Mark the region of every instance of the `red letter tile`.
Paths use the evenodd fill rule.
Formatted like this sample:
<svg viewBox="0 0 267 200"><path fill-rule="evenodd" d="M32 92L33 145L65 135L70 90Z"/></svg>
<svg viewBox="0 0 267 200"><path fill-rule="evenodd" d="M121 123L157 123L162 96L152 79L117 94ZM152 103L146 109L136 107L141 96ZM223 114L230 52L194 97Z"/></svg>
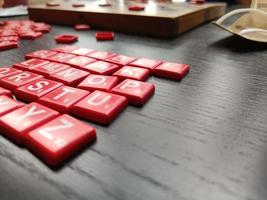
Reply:
<svg viewBox="0 0 267 200"><path fill-rule="evenodd" d="M61 115L55 119L32 131L26 137L25 141L27 148L43 160L47 164L51 166L57 166L63 162L72 155L83 148L90 143L96 140L96 130L92 127L68 115Z"/></svg>
<svg viewBox="0 0 267 200"><path fill-rule="evenodd" d="M110 63L102 61L97 61L82 67L81 69L88 71L93 74L106 75L111 75L116 71L121 68L119 65L117 65Z"/></svg>
<svg viewBox="0 0 267 200"><path fill-rule="evenodd" d="M36 51L32 53L26 54L25 59L35 58L46 59L47 57L55 55L56 53L55 51L45 50L38 50L40 51Z"/></svg>
<svg viewBox="0 0 267 200"><path fill-rule="evenodd" d="M152 70L156 67L162 63L162 61L150 59L144 58L138 58L138 59L128 65L139 67L145 68L151 70Z"/></svg>
<svg viewBox="0 0 267 200"><path fill-rule="evenodd" d="M2 116L14 110L23 106L24 104L13 99L4 95L1 95L0 98L0 116Z"/></svg>
<svg viewBox="0 0 267 200"><path fill-rule="evenodd" d="M92 53L89 53L87 56L98 59L102 60L113 57L117 55L116 53L101 51L96 51Z"/></svg>
<svg viewBox="0 0 267 200"><path fill-rule="evenodd" d="M72 106L83 98L89 94L89 92L84 90L66 86L63 86L47 94L39 99L38 102L39 103L49 107L61 113L70 113L71 111Z"/></svg>
<svg viewBox="0 0 267 200"><path fill-rule="evenodd" d="M92 63L96 61L96 59L91 58L83 56L78 56L71 58L72 59L66 61L65 64L68 64L75 67L80 68L88 64Z"/></svg>
<svg viewBox="0 0 267 200"><path fill-rule="evenodd" d="M94 50L86 48L79 48L77 49L76 49L70 52L72 54L84 56L90 53L94 52Z"/></svg>
<svg viewBox="0 0 267 200"><path fill-rule="evenodd" d="M172 79L181 80L184 76L188 74L189 70L190 70L189 65L185 64L180 64L174 63L166 62L157 67L153 70L154 75L161 77L169 78Z"/></svg>
<svg viewBox="0 0 267 200"><path fill-rule="evenodd" d="M74 114L75 115L79 117L85 118L85 119L102 124L108 124L125 108L127 104L127 100L126 98L122 96L100 91L94 91L94 92L90 94L85 98L79 102L75 105L74 105L72 110Z"/></svg>
<svg viewBox="0 0 267 200"><path fill-rule="evenodd" d="M23 71L14 68L6 67L1 67L0 70L0 78L2 78L6 77L10 75L17 74L21 73Z"/></svg>
<svg viewBox="0 0 267 200"><path fill-rule="evenodd" d="M74 57L76 57L75 55L71 54L62 53L58 53L56 54L48 57L45 59L56 62L63 63L68 60L69 60Z"/></svg>
<svg viewBox="0 0 267 200"><path fill-rule="evenodd" d="M29 72L20 72L22 73L13 74L7 77L0 79L0 86L7 89L12 91L13 90L26 84L37 79L42 78L42 77L43 76L39 75Z"/></svg>
<svg viewBox="0 0 267 200"><path fill-rule="evenodd" d="M68 68L71 66L59 63L53 62L51 62L49 63L48 64L33 68L34 69L31 69L32 72L43 75L43 76L47 77L52 74Z"/></svg>
<svg viewBox="0 0 267 200"><path fill-rule="evenodd" d="M117 77L108 76L98 75L90 75L80 83L77 87L83 89L87 90L91 92L95 90L99 90L108 92L109 91L118 84L119 80Z"/></svg>
<svg viewBox="0 0 267 200"><path fill-rule="evenodd" d="M37 101L39 98L50 92L63 85L63 84L58 82L43 78L34 81L16 89L13 94L17 97L16 98L29 102Z"/></svg>
<svg viewBox="0 0 267 200"><path fill-rule="evenodd" d="M109 58L105 59L105 61L113 63L121 66L126 65L134 61L135 60L137 59L135 58L123 55L116 55L116 56Z"/></svg>
<svg viewBox="0 0 267 200"><path fill-rule="evenodd" d="M24 106L1 117L0 120L0 132L4 135L9 138L13 141L18 144L22 144L25 136L29 131L34 129L55 117L59 115L59 113L55 111L41 105L37 103L31 103L29 104Z"/></svg>
<svg viewBox="0 0 267 200"><path fill-rule="evenodd" d="M126 79L118 85L111 90L111 92L124 96L127 98L130 104L138 106L141 106L147 102L149 98L153 95L155 90L155 86L153 84L139 81L134 80Z"/></svg>
<svg viewBox="0 0 267 200"><path fill-rule="evenodd" d="M0 95L5 95L11 97L12 97L12 92L10 90L6 90L6 89L0 87Z"/></svg>
<svg viewBox="0 0 267 200"><path fill-rule="evenodd" d="M65 53L68 53L74 50L79 48L79 47L67 45L62 45L64 46L60 46L53 49L50 49L53 51Z"/></svg>
<svg viewBox="0 0 267 200"><path fill-rule="evenodd" d="M147 69L135 67L129 66L125 66L113 74L113 75L118 77L121 80L128 79L132 79L141 81L145 81L149 76L150 75L150 71Z"/></svg>
<svg viewBox="0 0 267 200"><path fill-rule="evenodd" d="M33 58L33 59L28 60L18 63L14 64L13 67L17 69L26 70L31 70L33 68L45 65L49 63L49 61L47 61L40 59Z"/></svg>
<svg viewBox="0 0 267 200"><path fill-rule="evenodd" d="M85 71L70 67L64 70L62 70L49 76L49 78L63 83L64 84L70 86L77 86L85 77L89 75L89 73Z"/></svg>

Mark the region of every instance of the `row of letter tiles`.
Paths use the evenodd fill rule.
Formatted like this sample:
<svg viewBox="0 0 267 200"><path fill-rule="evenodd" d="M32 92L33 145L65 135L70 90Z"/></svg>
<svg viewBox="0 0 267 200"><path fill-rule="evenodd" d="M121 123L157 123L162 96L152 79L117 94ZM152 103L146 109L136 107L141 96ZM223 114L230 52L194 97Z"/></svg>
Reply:
<svg viewBox="0 0 267 200"><path fill-rule="evenodd" d="M61 115L56 111L35 102L26 105L9 97L4 95L0 95L0 132L15 143L21 146L26 146L32 153L36 155L47 164L51 166L57 166L63 163L67 159L90 143L96 140L96 130L92 127L66 114Z"/></svg>
<svg viewBox="0 0 267 200"><path fill-rule="evenodd" d="M154 84L138 81L139 77L147 78L150 72L148 69L124 66L117 72L118 76L95 75L85 71L70 67L62 67L63 64L56 64L52 66L50 62L48 68L45 68L46 65L40 66L40 59L38 59L38 65L35 69L34 65L37 61L32 59L28 61L13 65L15 66L28 65L28 69L30 72L25 71L23 72L18 70L18 73L12 74L8 77L4 77L4 81L0 80L0 86L9 89L16 89L14 93L19 99L29 102L35 101L37 100L54 89L61 86L60 82L65 85L79 88L92 92L96 90L118 94L126 97L130 105L140 106L144 105L154 92ZM46 69L50 72L56 69L57 72L52 74L45 78L40 75L35 77L33 72L39 72L40 74L44 74ZM123 79L118 74L126 73L136 76L137 80L129 79ZM36 78L27 82L27 76ZM1 68L0 72L6 72L7 68ZM58 71L59 67L62 70ZM40 73L40 68L42 72Z"/></svg>
<svg viewBox="0 0 267 200"><path fill-rule="evenodd" d="M128 79L125 80L120 83L118 78L114 76L90 75L79 84L77 88L65 86L61 83L56 81L44 78L40 75L37 75L31 72L23 71L18 70L18 73L14 73L1 79L0 80L0 86L6 89L12 90L17 99L27 102L32 102L36 101L61 113L66 113L81 117L99 124L110 124L126 106L128 102L132 105L139 106L144 105L153 94L155 89L154 84ZM12 68L4 68L6 69L2 71L6 73L8 69L12 70ZM86 103L82 100L87 98ZM0 75L3 68L0 68ZM98 116L96 117L90 117L92 116Z"/></svg>
<svg viewBox="0 0 267 200"><path fill-rule="evenodd" d="M180 80L189 72L189 66L186 64L181 64L145 58L136 58L119 54L109 52L101 51L95 51L91 49L75 47L73 46L63 46L50 50L42 50L31 53L26 55L26 59L35 58L46 59L44 60L67 64L72 66L95 74L110 75L114 74L120 78L128 78L143 81L147 79L150 74L157 76L162 77L173 79ZM141 68L146 69L150 71L150 73L138 71L136 68ZM130 65L125 68L129 70L124 70L124 73L120 73L119 69L126 66L124 65Z"/></svg>

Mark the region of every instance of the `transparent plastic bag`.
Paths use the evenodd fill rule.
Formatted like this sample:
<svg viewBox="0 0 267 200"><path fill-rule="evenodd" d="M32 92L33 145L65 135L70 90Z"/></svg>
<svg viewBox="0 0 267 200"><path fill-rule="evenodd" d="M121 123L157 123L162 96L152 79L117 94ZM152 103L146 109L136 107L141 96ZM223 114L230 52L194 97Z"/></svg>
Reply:
<svg viewBox="0 0 267 200"><path fill-rule="evenodd" d="M221 28L246 39L259 42L266 42L267 44L267 0L252 0L251 7L251 8L238 9L230 12L220 18L215 22L213 23L215 24Z"/></svg>

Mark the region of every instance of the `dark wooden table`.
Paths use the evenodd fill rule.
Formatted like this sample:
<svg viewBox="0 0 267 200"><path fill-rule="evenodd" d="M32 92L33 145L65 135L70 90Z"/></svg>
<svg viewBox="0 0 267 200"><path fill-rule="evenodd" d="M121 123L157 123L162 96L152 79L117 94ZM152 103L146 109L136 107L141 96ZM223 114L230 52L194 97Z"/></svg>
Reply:
<svg viewBox="0 0 267 200"><path fill-rule="evenodd" d="M233 37L211 24L206 24L175 39L159 39L121 34L117 34L114 42L97 42L94 37L95 31L81 32L79 41L76 45L101 50L111 51L133 56L140 56L190 64L191 72L183 81L177 82L153 77L148 80L156 85L156 95L142 108L137 108L130 106L108 127L100 126L93 124L97 129L98 135L98 141L77 156L59 170L50 169L25 149L20 148L4 138L0 136L0 200L7 200L17 199L22 200L60 200L64 199L85 200L218 200L266 200L267 196L267 79L267 45L253 43ZM22 41L20 48L0 53L0 66L9 65L22 60L26 53L41 49L48 49L56 46L52 36L61 33L74 33L73 28L54 26L52 32L35 41Z"/></svg>

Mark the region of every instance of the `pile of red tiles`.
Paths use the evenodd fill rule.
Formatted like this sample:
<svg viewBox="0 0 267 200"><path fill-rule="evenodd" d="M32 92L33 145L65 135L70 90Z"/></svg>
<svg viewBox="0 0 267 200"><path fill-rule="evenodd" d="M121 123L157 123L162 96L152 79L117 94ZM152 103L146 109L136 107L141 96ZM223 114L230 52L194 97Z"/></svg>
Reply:
<svg viewBox="0 0 267 200"><path fill-rule="evenodd" d="M12 67L0 67L0 132L15 143L20 145L25 146L47 164L52 166L59 165L76 152L96 139L96 132L94 128L72 117L75 116L99 124L106 125L110 123L124 110L127 105L140 106L144 105L154 93L155 87L152 83L144 82L150 75L180 80L189 72L189 66L185 64L179 64L144 58L137 58L109 52L97 51L91 49L72 46L64 46L49 50L41 50L25 55L27 60L13 65ZM18 99L30 103L26 105L12 98L13 94Z"/></svg>
<svg viewBox="0 0 267 200"><path fill-rule="evenodd" d="M22 39L32 40L40 37L45 33L50 32L51 28L51 26L47 24L43 23L37 23L33 21L29 20L12 20L14 21L8 20L10 21L1 21L0 24L0 51L15 48L17 48L19 44L19 40Z"/></svg>

